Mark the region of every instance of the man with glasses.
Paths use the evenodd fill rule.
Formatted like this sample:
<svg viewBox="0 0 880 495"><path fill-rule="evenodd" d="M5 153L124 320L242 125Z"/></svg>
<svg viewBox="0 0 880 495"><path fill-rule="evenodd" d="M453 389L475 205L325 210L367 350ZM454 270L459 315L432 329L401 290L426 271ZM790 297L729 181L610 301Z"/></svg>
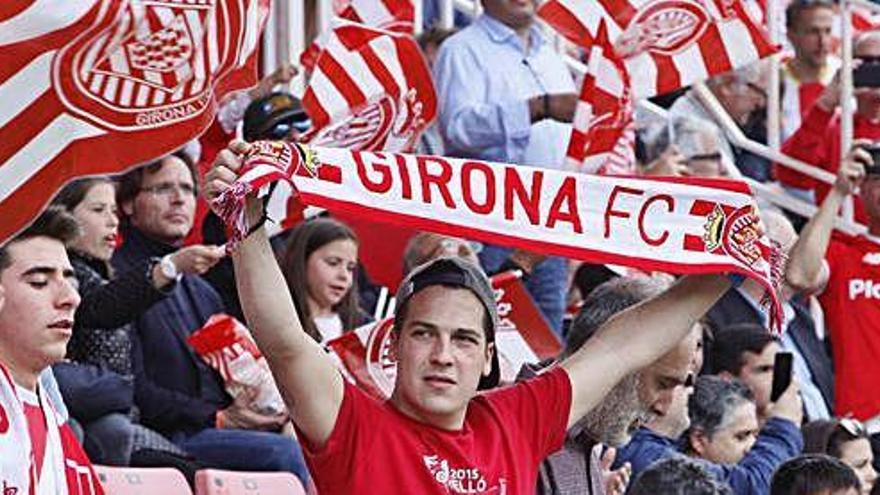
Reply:
<svg viewBox="0 0 880 495"><path fill-rule="evenodd" d="M718 128L710 121L694 117L675 117L670 120L653 122L638 132L644 154L640 158L646 165L642 170L645 175L656 175L665 174L669 175L714 178L727 176L728 170L734 167L727 157L721 150L726 143ZM672 167L659 165L665 160L674 160Z"/></svg>
<svg viewBox="0 0 880 495"><path fill-rule="evenodd" d="M767 102L766 89L769 83L769 65L764 61L759 61L739 69L716 76L705 83L707 87L738 126L748 134L753 130L755 121L763 117ZM708 121L721 138L720 151L724 157L725 167L725 175L736 177L746 175L760 181L768 181L769 173L766 164L755 162L751 156L733 146L726 131L709 110L707 105L695 91L689 90L670 107L670 117L693 117Z"/></svg>
<svg viewBox="0 0 880 495"><path fill-rule="evenodd" d="M251 142L259 139L282 140L294 140L309 129L311 122L300 101L287 92L274 92L265 97L254 100L247 108L244 114L243 127L243 136L246 141Z"/></svg>
<svg viewBox="0 0 880 495"><path fill-rule="evenodd" d="M121 272L149 259L155 259L166 277L177 281L168 296L134 321L132 336L132 364L135 381L135 403L140 412L142 423L160 432L194 456L205 467L239 470L291 471L307 482L307 473L297 444L289 438L276 433L289 421L286 413L271 415L256 411L251 405L252 394L245 393L233 401L225 391L222 377L199 357L188 344L186 337L203 326L210 316L224 311L224 306L216 291L199 275L180 273L168 255L178 248L193 226L196 196L196 183L193 165L185 154L175 153L128 172L120 178L117 199L122 215L122 233L124 244L113 257L113 266ZM213 251L205 251L202 263L211 266L224 256L224 249L219 246Z"/></svg>

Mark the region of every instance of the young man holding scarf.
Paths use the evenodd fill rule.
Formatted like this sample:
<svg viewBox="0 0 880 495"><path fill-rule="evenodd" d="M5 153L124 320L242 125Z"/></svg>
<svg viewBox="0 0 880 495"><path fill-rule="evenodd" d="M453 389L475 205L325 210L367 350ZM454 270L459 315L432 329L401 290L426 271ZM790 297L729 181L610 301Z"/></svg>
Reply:
<svg viewBox="0 0 880 495"><path fill-rule="evenodd" d="M246 317L283 393L318 488L321 494L352 493L534 493L540 460L561 447L567 429L597 405L619 380L657 360L688 334L699 317L730 287L729 279L719 275L686 276L667 291L610 319L579 351L535 379L483 394L477 394L478 383L493 374L495 363L494 334L497 324L494 298L484 275L474 265L452 258L440 258L418 268L403 283L398 296L392 352L397 360L396 385L390 401L382 404L345 381L330 357L303 331L263 227L255 227L233 254L239 292ZM219 154L213 170L205 178L205 195L210 202L228 189L238 177L248 145L236 142ZM262 203L250 196L245 204L247 225L256 226L262 217Z"/></svg>
<svg viewBox="0 0 880 495"><path fill-rule="evenodd" d="M75 219L60 209L46 210L30 227L0 247L0 485L4 493L93 495L103 493L89 461L66 421L66 411L49 366L64 358L73 327L73 318L80 301L72 268L64 245L78 235L79 229Z"/></svg>

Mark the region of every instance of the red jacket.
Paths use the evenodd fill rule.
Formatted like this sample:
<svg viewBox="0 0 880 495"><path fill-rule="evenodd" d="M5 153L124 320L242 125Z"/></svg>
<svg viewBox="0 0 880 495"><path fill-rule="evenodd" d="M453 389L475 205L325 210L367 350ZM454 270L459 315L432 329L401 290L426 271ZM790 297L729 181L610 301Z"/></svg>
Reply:
<svg viewBox="0 0 880 495"><path fill-rule="evenodd" d="M782 153L836 174L840 164L840 117L838 113L827 112L815 104L805 118L801 126L783 145ZM782 184L815 191L817 204L821 204L832 186L776 164L776 177ZM854 138L863 138L880 141L880 122L873 122L859 115L854 115ZM865 224L867 218L860 200L857 196L855 202L855 219Z"/></svg>

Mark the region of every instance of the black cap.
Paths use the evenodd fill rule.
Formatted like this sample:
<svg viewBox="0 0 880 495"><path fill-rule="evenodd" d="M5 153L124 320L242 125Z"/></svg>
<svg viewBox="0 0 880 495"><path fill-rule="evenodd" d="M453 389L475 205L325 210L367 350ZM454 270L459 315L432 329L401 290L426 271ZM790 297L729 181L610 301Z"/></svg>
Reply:
<svg viewBox="0 0 880 495"><path fill-rule="evenodd" d="M397 293L395 313L400 315L400 310L415 294L428 287L438 285L460 287L470 290L478 299L484 307L492 322L486 333L487 343L495 344L495 333L499 320L493 289L488 278L480 268L461 258L449 256L436 258L416 267L406 278L402 283ZM498 350L496 346L492 355L492 370L488 376L482 376L478 388L480 390L494 388L500 382L500 367L498 359Z"/></svg>
<svg viewBox="0 0 880 495"><path fill-rule="evenodd" d="M245 140L251 142L259 139L273 137L267 134L280 122L303 123L307 122L309 118L302 106L301 101L286 92L276 92L253 101L246 109L243 120L243 133Z"/></svg>

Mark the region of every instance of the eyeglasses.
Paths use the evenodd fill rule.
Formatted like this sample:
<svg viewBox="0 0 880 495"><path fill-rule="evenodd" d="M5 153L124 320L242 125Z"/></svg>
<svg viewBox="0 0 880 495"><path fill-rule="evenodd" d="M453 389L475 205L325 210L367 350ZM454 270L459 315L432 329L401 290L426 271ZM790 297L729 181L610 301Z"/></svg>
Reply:
<svg viewBox="0 0 880 495"><path fill-rule="evenodd" d="M716 162L721 161L722 157L721 152L713 152L715 153L698 154L688 157L685 161L689 163L695 161L703 160L716 161Z"/></svg>
<svg viewBox="0 0 880 495"><path fill-rule="evenodd" d="M847 417L839 419L838 424L848 433L854 437L861 437L867 435L866 430L864 426L861 422L854 418Z"/></svg>
<svg viewBox="0 0 880 495"><path fill-rule="evenodd" d="M187 184L163 183L159 184L140 188L140 192L146 192L158 196L170 197L179 191L182 195L189 196L195 196L195 189L193 185Z"/></svg>
<svg viewBox="0 0 880 495"><path fill-rule="evenodd" d="M275 140L281 140L289 136L293 127L291 122L287 121L283 121L276 124L271 128L267 130L264 137L268 139Z"/></svg>
<svg viewBox="0 0 880 495"><path fill-rule="evenodd" d="M307 119L302 121L288 120L280 121L265 132L263 137L267 139L281 140L289 136L293 130L297 131L299 133L303 133L307 131L311 125L311 121Z"/></svg>
<svg viewBox="0 0 880 495"><path fill-rule="evenodd" d="M762 87L753 83L749 82L745 84L749 89L753 91L766 101L768 97L767 91Z"/></svg>

